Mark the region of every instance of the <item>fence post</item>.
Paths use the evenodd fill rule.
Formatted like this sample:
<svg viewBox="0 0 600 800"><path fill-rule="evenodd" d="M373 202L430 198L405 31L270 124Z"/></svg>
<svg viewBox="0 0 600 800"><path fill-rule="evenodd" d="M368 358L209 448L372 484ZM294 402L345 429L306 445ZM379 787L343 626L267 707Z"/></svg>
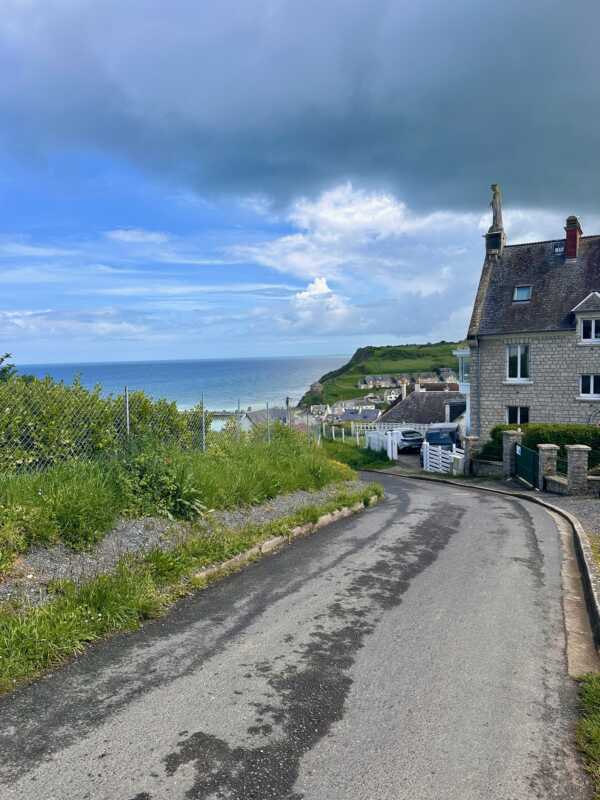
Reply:
<svg viewBox="0 0 600 800"><path fill-rule="evenodd" d="M568 493L571 495L584 495L588 493L588 467L589 455L591 448L586 445L566 445L568 464Z"/></svg>
<svg viewBox="0 0 600 800"><path fill-rule="evenodd" d="M345 429L346 428L342 427L342 441L344 444L345 440Z"/></svg>
<svg viewBox="0 0 600 800"><path fill-rule="evenodd" d="M240 439L241 431L241 416L240 403L240 399L238 398L237 408L236 421L236 427L237 437L238 441Z"/></svg>
<svg viewBox="0 0 600 800"><path fill-rule="evenodd" d="M555 475L557 471L557 459L560 448L556 445L543 443L537 445L539 459L538 480L538 487L542 492L545 487L545 477L551 475Z"/></svg>
<svg viewBox="0 0 600 800"><path fill-rule="evenodd" d="M360 447L360 443L359 439L360 435L358 428L358 427L355 428L356 436L356 441L357 447Z"/></svg>
<svg viewBox="0 0 600 800"><path fill-rule="evenodd" d="M521 444L523 435L521 430L514 430L504 430L502 434L503 448L503 474L506 479L512 476L516 473L516 460L515 445Z"/></svg>
<svg viewBox="0 0 600 800"><path fill-rule="evenodd" d="M126 433L128 439L130 435L130 418L129 395L128 388L129 387L125 386L124 393L125 410L126 424Z"/></svg>
<svg viewBox="0 0 600 800"><path fill-rule="evenodd" d="M205 452L206 448L206 427L204 398L203 392L201 396L202 410L202 420L201 424L202 440L202 452Z"/></svg>
<svg viewBox="0 0 600 800"><path fill-rule="evenodd" d="M336 438L335 435L335 426L331 426L332 439L334 442Z"/></svg>
<svg viewBox="0 0 600 800"><path fill-rule="evenodd" d="M266 405L266 409L267 429L267 441L270 445L271 440L270 421L270 415L269 404L267 401Z"/></svg>

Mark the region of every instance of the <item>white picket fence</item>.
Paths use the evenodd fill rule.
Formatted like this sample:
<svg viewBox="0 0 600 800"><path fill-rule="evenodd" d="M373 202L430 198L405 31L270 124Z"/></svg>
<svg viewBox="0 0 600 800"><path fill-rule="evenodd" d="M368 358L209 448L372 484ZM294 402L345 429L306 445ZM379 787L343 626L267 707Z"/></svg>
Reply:
<svg viewBox="0 0 600 800"><path fill-rule="evenodd" d="M422 447L423 461L423 470L431 472L458 474L462 474L464 469L464 450L455 446L450 450L424 442ZM380 452L385 451L389 459L393 461L398 460L398 444L401 437L401 430L367 430L365 432L366 448Z"/></svg>
<svg viewBox="0 0 600 800"><path fill-rule="evenodd" d="M401 428L390 430L366 430L364 434L366 442L366 448L378 451L385 451L390 460L397 460L399 451L398 445L401 440L401 433L403 429L407 429L408 425Z"/></svg>
<svg viewBox="0 0 600 800"><path fill-rule="evenodd" d="M440 446L430 445L427 441L422 446L423 464L423 470L430 472L460 474L464 471L464 450L457 448L453 446L452 450L445 449Z"/></svg>

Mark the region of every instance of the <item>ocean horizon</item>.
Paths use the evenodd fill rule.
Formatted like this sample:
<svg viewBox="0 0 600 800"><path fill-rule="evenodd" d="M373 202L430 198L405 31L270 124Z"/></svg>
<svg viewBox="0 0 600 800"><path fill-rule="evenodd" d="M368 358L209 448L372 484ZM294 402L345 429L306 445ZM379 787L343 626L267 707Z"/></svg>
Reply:
<svg viewBox="0 0 600 800"><path fill-rule="evenodd" d="M206 408L213 410L234 410L239 404L241 409L263 407L268 403L272 406L283 406L288 396L295 405L312 384L324 374L339 367L348 360L349 356L304 356L278 357L105 362L38 364L17 364L18 374L29 374L39 378L49 377L70 385L77 377L88 390L100 386L103 395L121 394L126 387L131 391L142 390L155 399L165 399L176 402L181 409L190 408L204 400Z"/></svg>

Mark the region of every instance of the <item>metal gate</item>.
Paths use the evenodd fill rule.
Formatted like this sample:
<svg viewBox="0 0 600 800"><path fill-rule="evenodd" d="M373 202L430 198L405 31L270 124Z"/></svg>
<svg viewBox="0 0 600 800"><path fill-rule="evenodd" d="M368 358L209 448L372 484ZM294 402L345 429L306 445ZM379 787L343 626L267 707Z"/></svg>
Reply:
<svg viewBox="0 0 600 800"><path fill-rule="evenodd" d="M537 488L538 484L539 466L539 456L537 452L520 444L515 444L516 475L529 484Z"/></svg>

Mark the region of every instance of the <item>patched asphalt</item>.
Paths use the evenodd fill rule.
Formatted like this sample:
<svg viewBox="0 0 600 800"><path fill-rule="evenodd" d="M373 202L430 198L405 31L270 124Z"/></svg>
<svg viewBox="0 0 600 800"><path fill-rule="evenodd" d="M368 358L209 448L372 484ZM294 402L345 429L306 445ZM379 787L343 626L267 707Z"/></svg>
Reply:
<svg viewBox="0 0 600 800"><path fill-rule="evenodd" d="M560 580L561 544L554 521L539 507L517 500L453 487L382 477L388 497L381 505L322 530L179 603L169 615L135 632L98 644L65 668L0 700L0 796L5 800L177 800L181 798L244 800L519 800L538 797L577 800L590 796L572 744L576 714L576 687L567 674Z"/></svg>

